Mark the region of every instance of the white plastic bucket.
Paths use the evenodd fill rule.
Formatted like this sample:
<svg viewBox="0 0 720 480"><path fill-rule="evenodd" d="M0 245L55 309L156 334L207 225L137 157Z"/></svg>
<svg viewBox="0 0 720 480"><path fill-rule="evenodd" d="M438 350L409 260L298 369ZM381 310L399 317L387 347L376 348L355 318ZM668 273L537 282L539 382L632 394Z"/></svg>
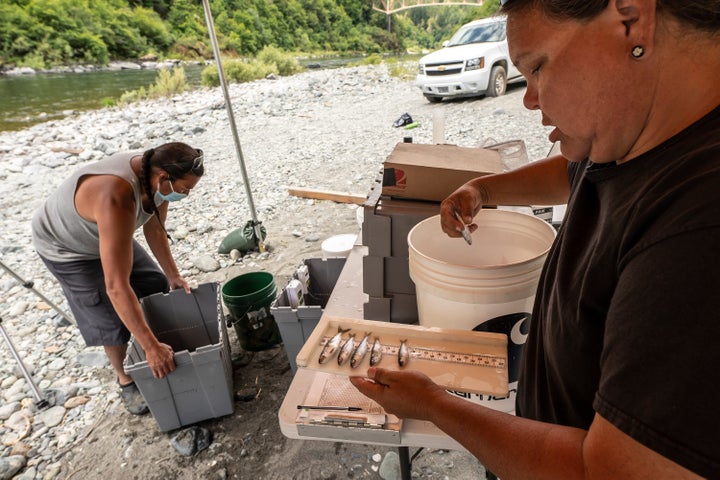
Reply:
<svg viewBox="0 0 720 480"><path fill-rule="evenodd" d="M349 254L353 247L357 238L357 234L341 234L330 237L322 242L321 246L323 257L324 259L331 258L346 258Z"/></svg>
<svg viewBox="0 0 720 480"><path fill-rule="evenodd" d="M507 412L514 412L520 358L526 337L541 269L556 233L550 224L531 215L508 210L482 209L474 219L479 228L472 234L472 245L468 245L462 238L449 238L441 229L439 215L421 221L408 233L409 259L409 272L416 288L419 323L424 326L495 332L508 334L509 380L510 397L501 399L458 392L454 393L491 408Z"/></svg>

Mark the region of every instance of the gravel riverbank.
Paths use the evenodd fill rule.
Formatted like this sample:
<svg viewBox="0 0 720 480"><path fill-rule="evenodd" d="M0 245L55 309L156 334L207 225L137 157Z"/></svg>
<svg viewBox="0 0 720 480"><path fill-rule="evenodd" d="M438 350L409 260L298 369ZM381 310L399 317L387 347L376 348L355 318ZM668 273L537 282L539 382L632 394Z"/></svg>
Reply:
<svg viewBox="0 0 720 480"><path fill-rule="evenodd" d="M67 309L62 292L33 251L30 240L29 218L47 195L75 168L117 151L148 148L169 141L183 141L206 151L206 174L187 200L172 205L167 226L177 241L172 248L181 271L191 283L223 282L244 272L263 270L273 274L280 289L303 259L321 256L320 242L333 234L358 232L357 206L289 196L289 186L366 194L394 146L408 135L417 143L432 142L432 113L443 110L447 143L468 147L516 139L524 139L530 159L544 158L549 151L548 130L540 124L540 114L522 108L523 84L511 86L506 96L428 104L412 82L390 76L385 65L305 72L295 76L230 86L230 94L257 214L268 232L266 254L252 253L238 259L216 253L223 237L252 218L220 89L199 89L170 99L90 112L16 132L0 132L0 253L2 262L54 302ZM4 344L0 349L0 479L107 478L377 478L393 452L391 448L285 439L278 429L276 412L292 376L282 347L252 355L235 350L243 384L261 385L261 394L251 402L238 405L234 416L205 423L216 433L211 448L191 458L180 457L167 442L172 435L159 433L151 417L130 417L121 406L112 374L99 350L85 348L77 331L6 272L0 269L0 317L13 342L41 390L53 391L59 397L54 408L37 412L30 388ZM418 478L468 478L483 470L466 452L435 452L420 455L414 463ZM413 130L392 128L393 122L407 111L420 126Z"/></svg>

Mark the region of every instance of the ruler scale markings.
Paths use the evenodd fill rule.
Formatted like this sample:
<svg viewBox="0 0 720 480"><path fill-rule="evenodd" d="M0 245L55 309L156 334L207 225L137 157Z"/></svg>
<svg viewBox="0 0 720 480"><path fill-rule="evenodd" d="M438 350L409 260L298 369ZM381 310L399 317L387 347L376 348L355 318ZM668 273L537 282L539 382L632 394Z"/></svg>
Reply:
<svg viewBox="0 0 720 480"><path fill-rule="evenodd" d="M411 358L415 358L432 361L437 361L450 363L467 364L478 366L504 369L506 366L506 359L501 356L491 354L450 352L431 349L423 347L409 347L409 353ZM392 345L382 344L382 355L397 355L399 350L399 345ZM323 347L331 337L325 336L320 343Z"/></svg>

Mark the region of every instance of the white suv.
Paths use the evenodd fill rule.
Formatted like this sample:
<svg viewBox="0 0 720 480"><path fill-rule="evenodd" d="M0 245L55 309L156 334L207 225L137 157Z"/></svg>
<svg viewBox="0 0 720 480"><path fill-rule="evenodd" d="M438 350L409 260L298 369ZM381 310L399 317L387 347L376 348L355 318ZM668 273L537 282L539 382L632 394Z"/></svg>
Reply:
<svg viewBox="0 0 720 480"><path fill-rule="evenodd" d="M509 58L506 36L506 17L496 16L471 22L462 26L449 40L443 43L443 48L420 58L419 70L415 83L422 91L429 102L440 102L443 98L481 95L500 96L505 93L508 81L523 78Z"/></svg>

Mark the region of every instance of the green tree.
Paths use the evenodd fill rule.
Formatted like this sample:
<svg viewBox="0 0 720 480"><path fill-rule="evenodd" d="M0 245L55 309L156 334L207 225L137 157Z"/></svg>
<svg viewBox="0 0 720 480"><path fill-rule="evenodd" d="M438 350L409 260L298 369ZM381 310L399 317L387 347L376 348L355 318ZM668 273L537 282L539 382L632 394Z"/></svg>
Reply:
<svg viewBox="0 0 720 480"><path fill-rule="evenodd" d="M197 0L0 0L0 63L5 64L19 64L44 66L82 62L101 64L113 59L135 59L150 51L161 57L192 58L211 58L213 54L209 40L202 3ZM301 52L382 53L435 48L461 25L472 19L489 15L498 9L500 0L487 0L481 7L447 6L414 8L393 15L390 33L386 28L385 14L372 10L370 0L210 0L218 43L225 57L253 57L267 47L275 47L287 52Z"/></svg>

